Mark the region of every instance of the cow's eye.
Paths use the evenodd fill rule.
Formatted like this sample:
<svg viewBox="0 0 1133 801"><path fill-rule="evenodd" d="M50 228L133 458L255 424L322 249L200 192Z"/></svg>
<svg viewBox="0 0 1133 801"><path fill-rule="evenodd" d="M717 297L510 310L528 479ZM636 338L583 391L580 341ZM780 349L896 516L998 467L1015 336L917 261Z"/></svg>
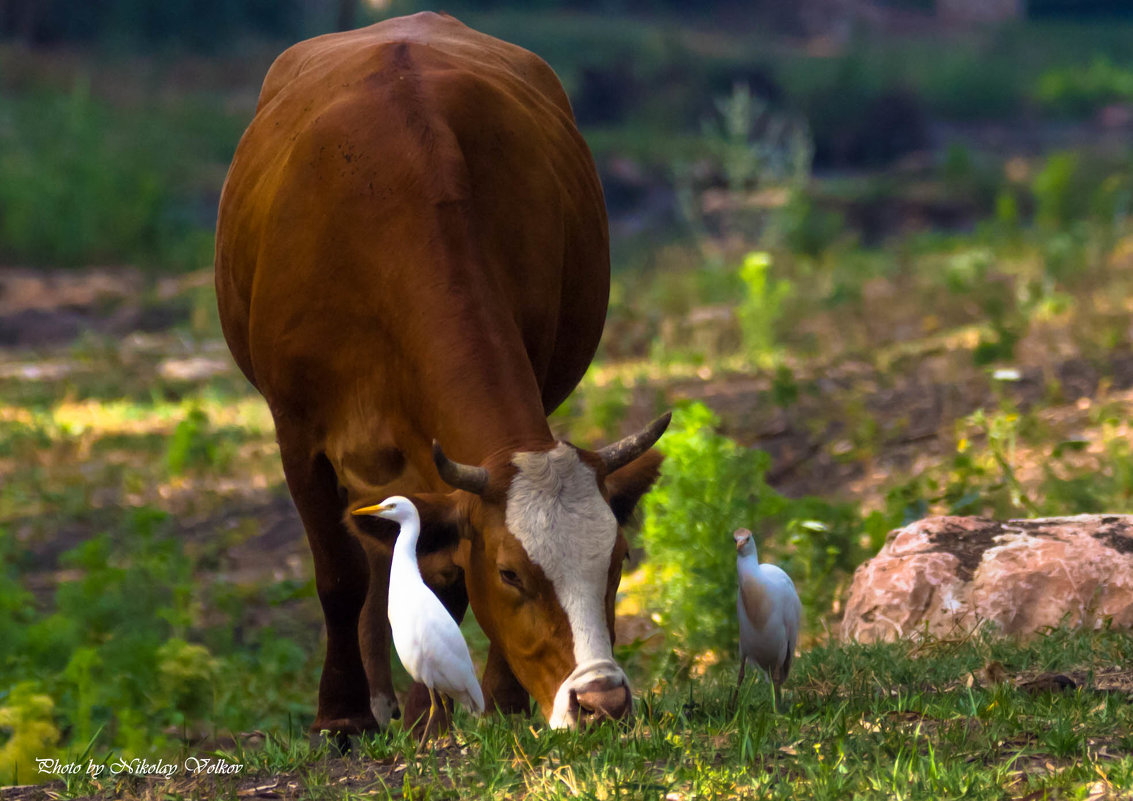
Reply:
<svg viewBox="0 0 1133 801"><path fill-rule="evenodd" d="M522 588L522 583L517 572L513 570L505 568L499 569L499 574L503 582L517 588Z"/></svg>

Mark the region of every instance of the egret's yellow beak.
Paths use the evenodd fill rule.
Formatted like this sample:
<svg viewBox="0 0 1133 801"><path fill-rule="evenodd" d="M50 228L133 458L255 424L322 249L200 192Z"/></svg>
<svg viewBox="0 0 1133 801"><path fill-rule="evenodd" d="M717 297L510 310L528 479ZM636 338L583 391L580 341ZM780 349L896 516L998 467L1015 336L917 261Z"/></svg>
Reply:
<svg viewBox="0 0 1133 801"><path fill-rule="evenodd" d="M352 515L358 516L367 515L375 515L387 509L389 507L380 504L360 508L352 511Z"/></svg>

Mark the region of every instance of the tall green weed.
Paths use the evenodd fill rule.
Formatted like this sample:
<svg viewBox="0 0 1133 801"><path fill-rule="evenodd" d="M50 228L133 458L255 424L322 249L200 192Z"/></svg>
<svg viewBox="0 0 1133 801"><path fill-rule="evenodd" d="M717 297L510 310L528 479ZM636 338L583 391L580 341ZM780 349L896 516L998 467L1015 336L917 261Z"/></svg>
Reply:
<svg viewBox="0 0 1133 801"><path fill-rule="evenodd" d="M660 479L644 501L644 521L641 536L646 553L646 572L661 623L684 652L694 655L710 649L725 653L734 648L738 632L735 602L737 588L736 557L732 533L738 527L750 528L756 535L762 561L778 561L793 577L809 614L817 613L832 597L834 576L855 566L861 555L857 539L859 522L855 509L814 498L788 499L765 483L770 460L765 452L744 447L718 432L719 417L699 402L679 406L668 432L659 445L665 456Z"/></svg>
<svg viewBox="0 0 1133 801"><path fill-rule="evenodd" d="M751 252L745 257L739 271L745 290L744 296L738 310L744 348L754 363L765 368L776 361L779 351L776 342L776 326L783 314L783 305L792 292L792 284L785 279L776 279L771 276L771 256L764 252Z"/></svg>

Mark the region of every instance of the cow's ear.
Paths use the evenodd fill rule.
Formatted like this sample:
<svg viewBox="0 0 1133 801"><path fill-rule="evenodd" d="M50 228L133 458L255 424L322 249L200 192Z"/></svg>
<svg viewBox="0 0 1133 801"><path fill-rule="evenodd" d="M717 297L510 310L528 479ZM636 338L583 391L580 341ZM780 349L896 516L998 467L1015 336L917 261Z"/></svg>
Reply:
<svg viewBox="0 0 1133 801"><path fill-rule="evenodd" d="M619 525L625 525L630 518L640 498L649 490L660 474L660 467L664 457L658 450L651 449L641 456L608 475L605 482L611 506Z"/></svg>
<svg viewBox="0 0 1133 801"><path fill-rule="evenodd" d="M444 542L455 541L461 534L465 527L462 525L463 513L460 503L454 498L455 493L446 494L438 493L423 493L408 496L417 508L421 521L421 538L423 542Z"/></svg>

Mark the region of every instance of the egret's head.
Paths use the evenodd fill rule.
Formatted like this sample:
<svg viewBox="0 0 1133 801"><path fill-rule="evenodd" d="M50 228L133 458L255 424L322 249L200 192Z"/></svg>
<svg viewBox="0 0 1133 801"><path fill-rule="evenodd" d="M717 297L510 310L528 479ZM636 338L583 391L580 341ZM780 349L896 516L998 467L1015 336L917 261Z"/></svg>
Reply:
<svg viewBox="0 0 1133 801"><path fill-rule="evenodd" d="M745 557L756 554L756 548L753 537L752 532L745 528L738 528L733 534L738 555Z"/></svg>
<svg viewBox="0 0 1133 801"><path fill-rule="evenodd" d="M630 715L632 704L628 681L613 656L614 603L628 546L620 528L657 476L661 457L651 448L668 424L668 415L638 434L598 451L587 451L559 441L550 449L504 453L478 466L453 463L438 447L434 454L439 476L448 485L463 491L452 496L460 514L460 541L453 558L464 573L464 583L475 617L524 690L535 698L552 727L574 727L607 718L620 719Z"/></svg>
<svg viewBox="0 0 1133 801"><path fill-rule="evenodd" d="M353 510L352 514L356 516L372 516L387 519L402 524L418 517L417 509L410 500L402 496L393 496L376 505L368 506Z"/></svg>

